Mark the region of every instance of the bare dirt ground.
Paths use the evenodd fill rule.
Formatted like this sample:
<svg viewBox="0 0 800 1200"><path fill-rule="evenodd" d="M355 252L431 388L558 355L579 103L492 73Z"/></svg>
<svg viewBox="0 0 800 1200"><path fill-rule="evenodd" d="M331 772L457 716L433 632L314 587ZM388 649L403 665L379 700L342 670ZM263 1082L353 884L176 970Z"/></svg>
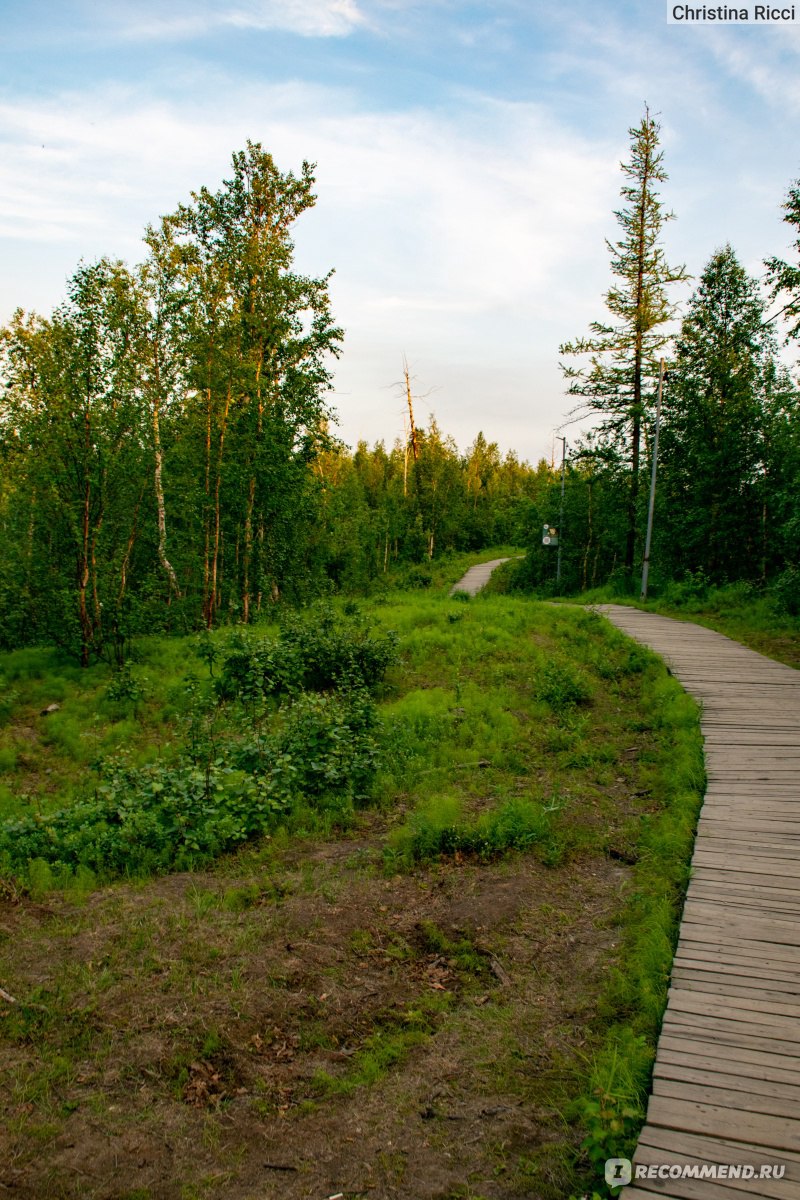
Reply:
<svg viewBox="0 0 800 1200"><path fill-rule="evenodd" d="M209 874L184 875L97 891L83 901L49 896L42 904L10 895L0 902L0 929L7 974L0 982L19 1002L0 1006L11 1037L6 1046L0 1141L0 1194L23 1200L192 1200L209 1197L255 1200L525 1198L569 1196L577 1133L558 1113L591 1049L599 997L612 962L628 867L590 854L555 869L520 855L492 864L454 861L387 878L380 861L380 818L372 813L346 841L303 843L282 851L248 851Z"/></svg>

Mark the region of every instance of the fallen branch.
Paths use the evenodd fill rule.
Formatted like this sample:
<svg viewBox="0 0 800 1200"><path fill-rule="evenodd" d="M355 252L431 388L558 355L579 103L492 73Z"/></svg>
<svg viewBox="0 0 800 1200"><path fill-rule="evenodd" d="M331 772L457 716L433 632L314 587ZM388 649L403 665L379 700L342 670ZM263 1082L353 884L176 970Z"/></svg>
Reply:
<svg viewBox="0 0 800 1200"><path fill-rule="evenodd" d="M492 973L498 980L502 986L510 986L512 981L510 976L496 959L492 958L489 965Z"/></svg>
<svg viewBox="0 0 800 1200"><path fill-rule="evenodd" d="M12 995L0 987L0 999L8 1003L17 1004L18 1002Z"/></svg>

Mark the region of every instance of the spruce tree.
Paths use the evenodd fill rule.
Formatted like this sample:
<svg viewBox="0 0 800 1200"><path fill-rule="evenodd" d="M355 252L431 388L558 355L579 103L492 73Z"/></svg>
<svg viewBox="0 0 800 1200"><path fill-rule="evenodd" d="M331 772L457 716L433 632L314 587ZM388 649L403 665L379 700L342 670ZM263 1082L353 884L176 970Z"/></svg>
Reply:
<svg viewBox="0 0 800 1200"><path fill-rule="evenodd" d="M757 280L747 275L729 244L716 251L706 266L681 327L665 394L661 453L661 560L675 570L703 571L716 582L757 576L761 572L763 531L768 499L765 490L765 474L767 409L776 386L776 340L771 326L764 323L764 305Z"/></svg>
<svg viewBox="0 0 800 1200"><path fill-rule="evenodd" d="M765 261L767 272L767 280L773 299L786 299L782 313L791 324L787 332L786 341L800 338L800 267L773 256ZM794 226L799 233L792 245L800 252L800 179L790 186L786 200L783 205L785 223Z"/></svg>
<svg viewBox="0 0 800 1200"><path fill-rule="evenodd" d="M642 429L648 403L654 398L660 352L669 338L667 323L675 315L675 306L667 299L666 286L687 279L685 268L668 266L660 240L663 227L674 215L665 210L655 188L667 179L659 144L660 127L646 108L640 124L631 130L631 160L620 165L625 179L620 192L625 205L615 214L621 230L618 241L607 243L616 280L604 297L612 322L592 322L590 335L560 346L561 354L589 356L588 364L579 368L561 364L570 395L580 397L585 403L574 409L574 416L597 411L605 416L601 431L620 446L631 466L626 525L625 570L629 577L634 567Z"/></svg>

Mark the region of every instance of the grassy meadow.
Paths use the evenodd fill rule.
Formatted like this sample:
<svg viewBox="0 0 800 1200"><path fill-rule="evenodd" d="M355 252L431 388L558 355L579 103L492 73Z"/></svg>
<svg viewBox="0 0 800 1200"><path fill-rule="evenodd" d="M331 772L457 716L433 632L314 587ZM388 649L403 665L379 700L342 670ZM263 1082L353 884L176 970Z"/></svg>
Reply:
<svg viewBox="0 0 800 1200"><path fill-rule="evenodd" d="M642 1118L704 776L697 711L657 660L592 613L513 596L449 597L448 586L468 564L458 559L414 587L316 607L273 624L181 639L142 639L122 672L100 665L81 671L47 648L3 656L0 749L0 961L3 1119L1 1184L20 1197L113 1197L118 1200L407 1195L442 1200L603 1195L602 1161L630 1147Z"/></svg>

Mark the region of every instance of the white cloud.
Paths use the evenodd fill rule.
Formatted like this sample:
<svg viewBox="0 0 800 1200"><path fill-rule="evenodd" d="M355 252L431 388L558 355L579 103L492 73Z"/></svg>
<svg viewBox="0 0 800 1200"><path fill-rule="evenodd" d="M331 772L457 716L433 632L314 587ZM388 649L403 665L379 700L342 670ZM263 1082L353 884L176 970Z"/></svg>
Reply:
<svg viewBox="0 0 800 1200"><path fill-rule="evenodd" d="M237 3L221 2L172 5L167 16L162 6L139 5L134 10L126 7L112 10L107 16L120 30L124 37L135 39L177 40L202 36L227 28L287 32L306 37L344 37L366 21L355 0L241 0Z"/></svg>
<svg viewBox="0 0 800 1200"><path fill-rule="evenodd" d="M555 360L558 341L579 332L586 321L577 296L596 273L598 296L604 286L607 261L602 242L618 187L616 148L592 145L559 126L545 109L532 105L498 102L465 92L447 112L362 113L345 91L296 84L239 88L213 86L208 94L226 99L172 103L117 89L0 106L0 130L5 134L7 171L0 189L0 233L9 239L9 270L0 287L0 311L41 302L39 285L24 269L25 245L35 258L43 242L55 245L52 304L59 300L69 260L107 255L137 258L142 228L203 184L216 188L248 136L265 144L283 170L298 168L303 157L317 162L318 206L297 224L297 252L300 269L319 274L334 266L334 312L347 331L344 359L337 375L345 436L393 437L393 400L385 386L395 378L403 350L427 367L426 386L437 386L436 410L443 427L463 442L492 421L485 406L501 404L510 426L519 407L529 418L535 354ZM541 403L550 427L560 419L562 399L549 382ZM568 328L556 330L551 314L561 306L568 312ZM487 379L506 377L501 395L487 396Z"/></svg>
<svg viewBox="0 0 800 1200"><path fill-rule="evenodd" d="M738 83L743 84L771 106L779 109L783 117L800 112L800 84L797 77L800 42L800 30L793 28L786 30L781 28L778 40L770 35L778 30L762 30L760 37L746 36L753 33L749 28L735 31L715 30L708 38L708 46L715 57Z"/></svg>

